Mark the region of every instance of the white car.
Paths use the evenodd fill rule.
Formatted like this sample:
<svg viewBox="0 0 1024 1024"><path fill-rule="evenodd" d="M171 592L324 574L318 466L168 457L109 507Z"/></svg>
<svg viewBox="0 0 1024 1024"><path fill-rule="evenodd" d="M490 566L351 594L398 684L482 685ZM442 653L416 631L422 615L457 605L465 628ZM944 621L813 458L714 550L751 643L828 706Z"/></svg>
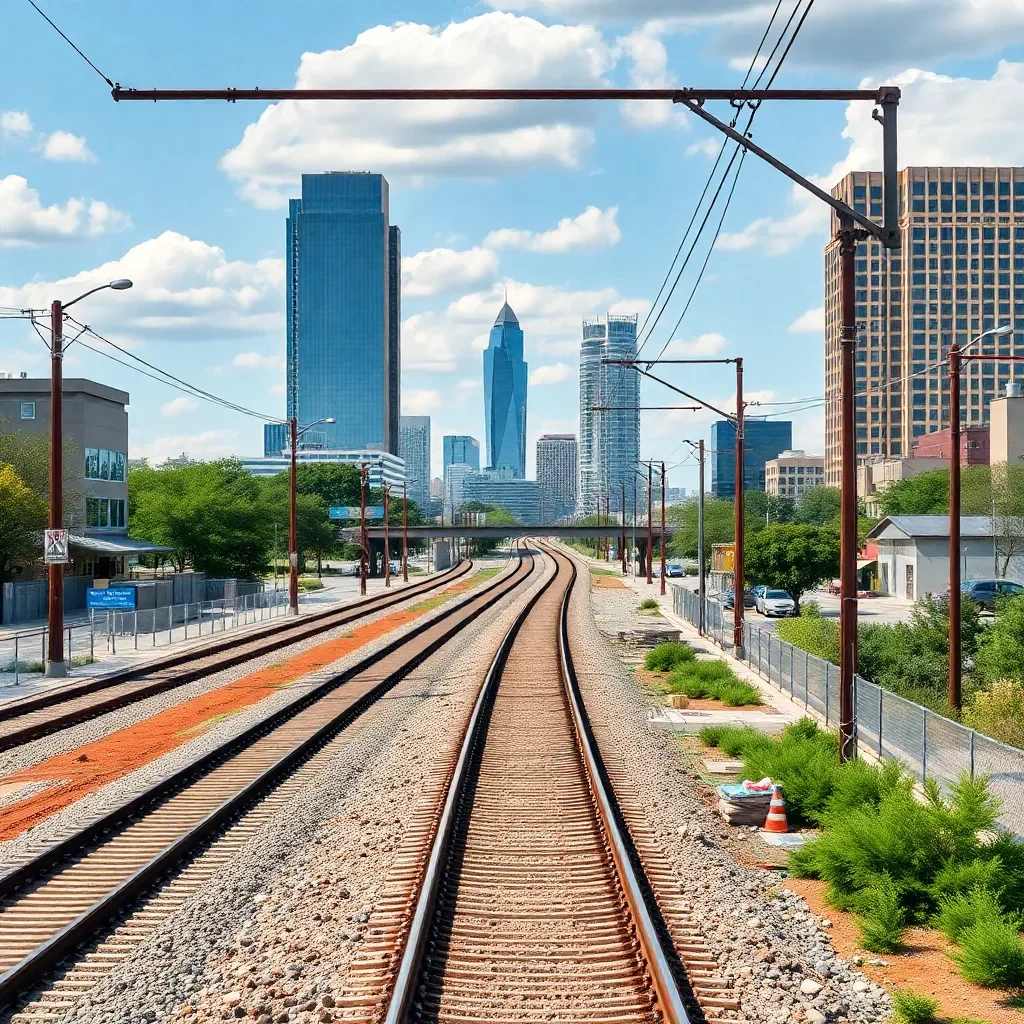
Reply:
<svg viewBox="0 0 1024 1024"><path fill-rule="evenodd" d="M755 604L756 609L767 617L776 616L792 616L796 614L796 604L790 595L783 590L771 589L763 589L756 595Z"/></svg>

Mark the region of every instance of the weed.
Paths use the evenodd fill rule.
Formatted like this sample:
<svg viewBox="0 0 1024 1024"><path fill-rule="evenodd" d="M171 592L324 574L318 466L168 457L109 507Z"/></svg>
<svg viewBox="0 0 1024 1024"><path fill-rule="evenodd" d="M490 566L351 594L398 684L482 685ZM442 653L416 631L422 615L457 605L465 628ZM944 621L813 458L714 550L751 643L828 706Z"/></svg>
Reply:
<svg viewBox="0 0 1024 1024"><path fill-rule="evenodd" d="M650 671L668 672L677 667L683 663L695 660L695 655L692 649L687 644L679 642L668 642L659 644L645 655L644 667Z"/></svg>
<svg viewBox="0 0 1024 1024"><path fill-rule="evenodd" d="M962 933L959 940L960 950L951 955L959 968L961 975L967 980L984 987L1012 989L1024 986L1024 946L1018 933L1016 924L1009 921L980 918L974 925Z"/></svg>
<svg viewBox="0 0 1024 1024"><path fill-rule="evenodd" d="M7 673L38 673L44 671L44 664L40 661L23 661L19 659L16 664L13 660L0 667L0 672Z"/></svg>
<svg viewBox="0 0 1024 1024"><path fill-rule="evenodd" d="M641 602L638 608L639 611L645 613L660 613L660 609L659 602L653 598L648 598Z"/></svg>
<svg viewBox="0 0 1024 1024"><path fill-rule="evenodd" d="M755 687L748 683L738 680L734 682L725 682L718 686L716 697L725 705L731 707L754 706L762 705L763 701L759 692Z"/></svg>
<svg viewBox="0 0 1024 1024"><path fill-rule="evenodd" d="M699 740L706 746L714 748L719 746L721 740L730 727L722 725L710 725L702 728L699 733Z"/></svg>
<svg viewBox="0 0 1024 1024"><path fill-rule="evenodd" d="M866 949L881 953L895 953L902 949L904 932L906 927L906 914L901 904L900 892L892 878L886 873L876 879L864 911L858 919L860 944Z"/></svg>
<svg viewBox="0 0 1024 1024"><path fill-rule="evenodd" d="M918 994L908 989L897 989L893 995L894 1024L934 1024L939 1005L938 1000Z"/></svg>

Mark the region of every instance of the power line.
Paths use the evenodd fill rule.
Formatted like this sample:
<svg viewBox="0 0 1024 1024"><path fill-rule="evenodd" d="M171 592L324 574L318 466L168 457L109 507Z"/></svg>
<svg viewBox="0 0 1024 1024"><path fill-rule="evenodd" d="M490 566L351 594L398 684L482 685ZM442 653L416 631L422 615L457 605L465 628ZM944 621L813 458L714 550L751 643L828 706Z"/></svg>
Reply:
<svg viewBox="0 0 1024 1024"><path fill-rule="evenodd" d="M111 89L115 88L114 82L100 71L99 69L84 53L39 7L33 0L27 0L30 4L51 26L82 58L104 81Z"/></svg>

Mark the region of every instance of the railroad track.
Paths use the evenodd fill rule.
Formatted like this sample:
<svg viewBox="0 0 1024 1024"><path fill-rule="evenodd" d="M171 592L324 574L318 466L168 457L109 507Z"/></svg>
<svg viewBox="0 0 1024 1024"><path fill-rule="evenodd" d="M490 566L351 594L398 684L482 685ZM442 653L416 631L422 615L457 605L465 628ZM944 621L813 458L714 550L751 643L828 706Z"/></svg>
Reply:
<svg viewBox="0 0 1024 1024"><path fill-rule="evenodd" d="M0 751L7 750L154 695L183 686L202 677L234 666L357 620L448 584L468 573L472 567L472 562L463 561L448 571L411 585L354 602L341 608L276 622L264 629L222 639L214 643L98 679L87 680L0 706Z"/></svg>
<svg viewBox="0 0 1024 1024"><path fill-rule="evenodd" d="M168 872L177 872L246 810L275 790L371 704L485 610L526 581L534 571L533 556L520 550L514 567L438 617L420 625L340 675L327 676L304 697L70 837L0 878L0 1009L14 1005L24 991L39 987L45 977L80 945L117 918ZM67 1011L67 1003L45 1001L19 1015L19 1019L49 1019ZM85 976L89 987L118 960L94 961Z"/></svg>

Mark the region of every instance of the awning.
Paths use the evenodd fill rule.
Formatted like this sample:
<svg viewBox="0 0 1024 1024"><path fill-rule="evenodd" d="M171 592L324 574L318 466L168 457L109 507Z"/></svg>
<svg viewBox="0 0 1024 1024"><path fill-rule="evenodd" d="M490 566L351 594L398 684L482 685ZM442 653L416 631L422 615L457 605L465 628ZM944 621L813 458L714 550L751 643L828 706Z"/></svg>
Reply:
<svg viewBox="0 0 1024 1024"><path fill-rule="evenodd" d="M102 536L90 536L69 532L69 544L72 549L111 557L174 552L174 548L120 535Z"/></svg>
<svg viewBox="0 0 1024 1024"><path fill-rule="evenodd" d="M858 559L857 564L857 571L859 572L865 568L869 566L877 564L877 558L875 559Z"/></svg>

